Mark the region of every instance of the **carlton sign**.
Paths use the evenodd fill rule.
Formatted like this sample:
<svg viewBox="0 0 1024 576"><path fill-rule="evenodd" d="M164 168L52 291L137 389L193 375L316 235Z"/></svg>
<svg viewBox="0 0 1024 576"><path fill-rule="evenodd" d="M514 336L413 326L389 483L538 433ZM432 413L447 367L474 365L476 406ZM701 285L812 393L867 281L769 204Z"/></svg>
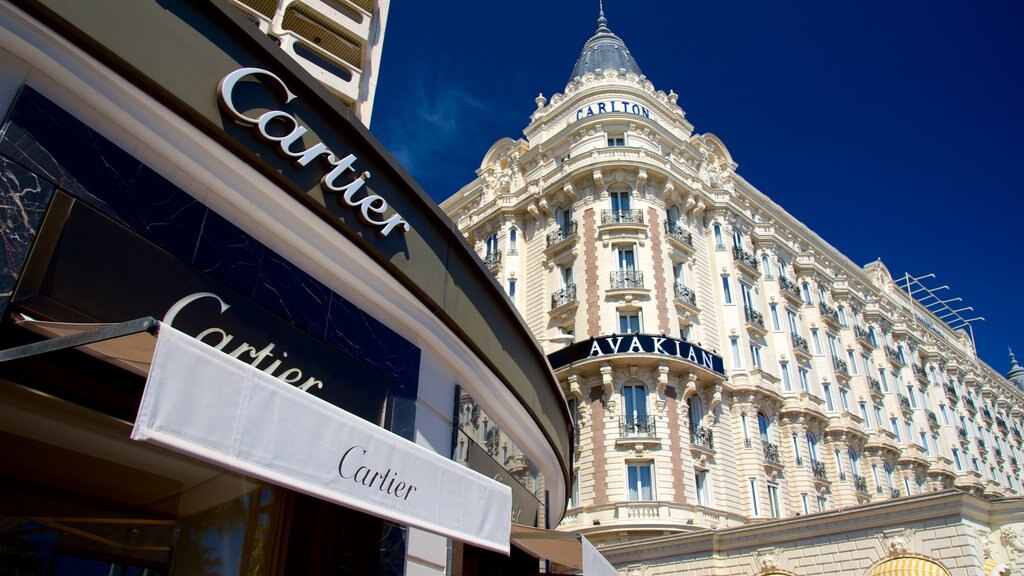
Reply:
<svg viewBox="0 0 1024 576"><path fill-rule="evenodd" d="M548 355L549 363L556 369L574 362L615 355L651 355L673 357L725 376L723 358L688 342L672 337L637 334L617 335L603 336L579 342Z"/></svg>

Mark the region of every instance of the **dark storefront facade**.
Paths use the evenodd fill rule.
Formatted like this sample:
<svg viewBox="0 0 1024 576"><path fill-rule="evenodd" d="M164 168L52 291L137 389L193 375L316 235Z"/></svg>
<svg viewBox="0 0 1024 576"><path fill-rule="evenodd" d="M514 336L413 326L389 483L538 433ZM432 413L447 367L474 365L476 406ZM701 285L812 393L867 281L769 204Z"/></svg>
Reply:
<svg viewBox="0 0 1024 576"><path fill-rule="evenodd" d="M228 7L212 1L105 1L85 6L73 1L0 2L0 103L5 111L0 137L4 258L0 266L0 350L39 344L66 333L150 317L213 348L278 386L285 384L389 432L396 442L413 443L511 486L519 521L542 528L556 524L564 507L570 428L567 409L544 357L490 277L447 220L356 121ZM373 514L289 482L289 472L272 468L263 476L202 453L194 454L129 439L147 381L148 351L112 358L89 349L43 349L0 365L0 433L4 443L0 474L0 574L421 574L481 570L504 557L424 521L399 522L405 512ZM469 460L459 443L468 397L492 445L482 440ZM413 479L396 483L389 468L378 484L392 496L413 494ZM537 561L512 547L511 571L536 569ZM465 502L437 514L472 517L480 503ZM279 422L269 413L248 425L270 430ZM275 449L290 454L307 448L301 439ZM341 478L356 477L343 461L337 467ZM220 385L198 379L195 387Z"/></svg>

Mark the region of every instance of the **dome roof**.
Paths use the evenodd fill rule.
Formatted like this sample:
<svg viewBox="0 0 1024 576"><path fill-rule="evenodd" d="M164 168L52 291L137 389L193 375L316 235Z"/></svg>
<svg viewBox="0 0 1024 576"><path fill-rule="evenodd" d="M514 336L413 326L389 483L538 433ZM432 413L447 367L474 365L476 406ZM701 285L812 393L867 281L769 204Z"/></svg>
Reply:
<svg viewBox="0 0 1024 576"><path fill-rule="evenodd" d="M1009 353L1011 364L1011 368L1008 374L1008 379L1010 380L1024 391L1024 369L1018 363L1011 349Z"/></svg>
<svg viewBox="0 0 1024 576"><path fill-rule="evenodd" d="M609 29L602 8L598 20L598 27L596 33L586 42L570 76L570 81L587 73L596 73L600 70L613 69L642 75L641 71L624 42Z"/></svg>

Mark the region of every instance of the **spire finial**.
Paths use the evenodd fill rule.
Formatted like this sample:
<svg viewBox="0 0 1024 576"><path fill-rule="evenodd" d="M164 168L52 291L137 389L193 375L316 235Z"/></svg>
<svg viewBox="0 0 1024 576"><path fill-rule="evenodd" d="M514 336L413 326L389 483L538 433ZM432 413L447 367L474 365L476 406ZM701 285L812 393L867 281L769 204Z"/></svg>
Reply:
<svg viewBox="0 0 1024 576"><path fill-rule="evenodd" d="M1015 367L1017 366L1017 362L1014 354L1011 347L1009 345L1008 347L1009 355L1011 363L1011 367Z"/></svg>
<svg viewBox="0 0 1024 576"><path fill-rule="evenodd" d="M598 32L610 32L607 26L607 20L605 17L603 9L603 0L599 0L599 9L598 28Z"/></svg>

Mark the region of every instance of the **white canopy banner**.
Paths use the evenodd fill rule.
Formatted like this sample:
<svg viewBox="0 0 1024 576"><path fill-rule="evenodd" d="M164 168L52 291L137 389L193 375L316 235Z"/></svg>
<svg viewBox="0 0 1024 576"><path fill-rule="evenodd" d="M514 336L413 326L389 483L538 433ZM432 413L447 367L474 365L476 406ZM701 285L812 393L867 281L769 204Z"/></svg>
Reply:
<svg viewBox="0 0 1024 576"><path fill-rule="evenodd" d="M583 574L586 576L618 576L618 572L604 556L584 537L581 538L582 550L582 556Z"/></svg>
<svg viewBox="0 0 1024 576"><path fill-rule="evenodd" d="M162 323L132 438L156 444L253 477L402 524L419 528L491 550L509 553L512 500L510 488L313 396ZM374 385L370 381L353 385Z"/></svg>

